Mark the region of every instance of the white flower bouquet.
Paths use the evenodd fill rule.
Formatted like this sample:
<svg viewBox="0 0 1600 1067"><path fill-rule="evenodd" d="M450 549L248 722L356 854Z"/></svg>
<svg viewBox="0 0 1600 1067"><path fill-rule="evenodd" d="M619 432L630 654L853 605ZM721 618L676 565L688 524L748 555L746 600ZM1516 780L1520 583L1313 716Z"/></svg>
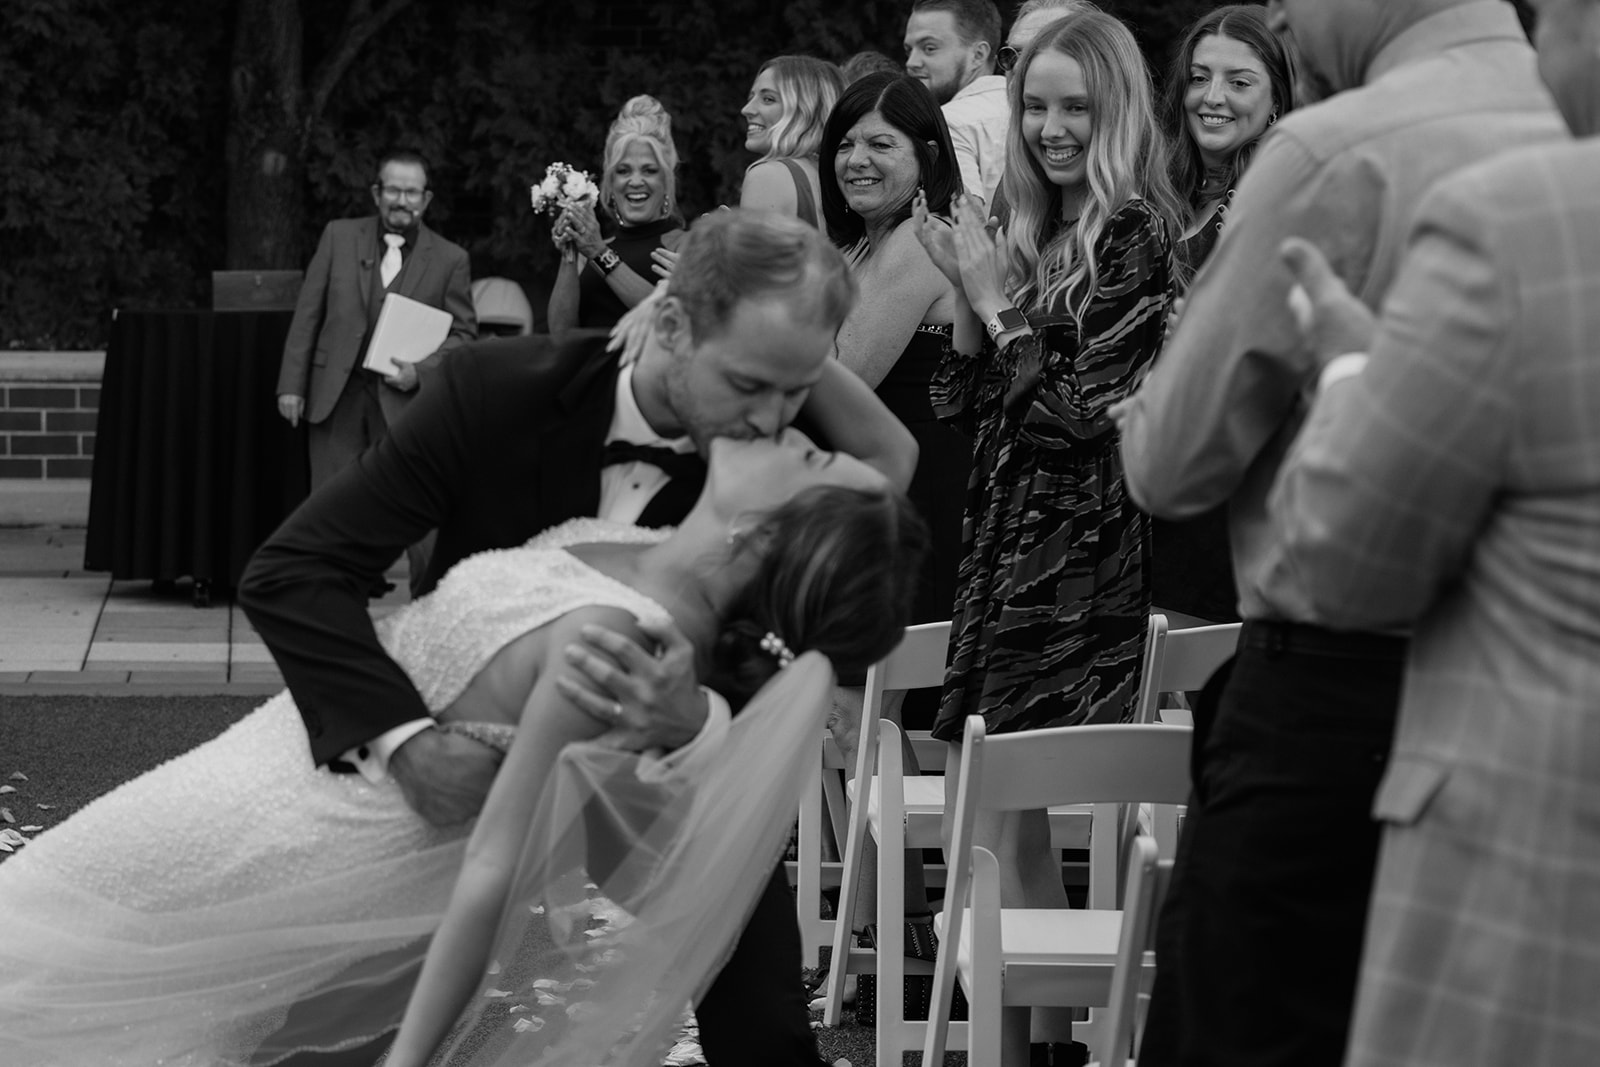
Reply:
<svg viewBox="0 0 1600 1067"><path fill-rule="evenodd" d="M542 181L530 187L531 204L534 211L549 214L553 214L579 204L595 205L599 197L599 189L586 171L578 170L563 162L556 162L549 165Z"/></svg>

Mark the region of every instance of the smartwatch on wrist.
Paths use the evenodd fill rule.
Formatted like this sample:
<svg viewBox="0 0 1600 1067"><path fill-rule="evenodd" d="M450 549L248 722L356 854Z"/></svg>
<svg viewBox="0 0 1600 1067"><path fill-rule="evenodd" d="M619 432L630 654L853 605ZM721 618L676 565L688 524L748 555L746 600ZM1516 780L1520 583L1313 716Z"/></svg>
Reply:
<svg viewBox="0 0 1600 1067"><path fill-rule="evenodd" d="M605 248L594 258L593 263L602 276L608 275L618 268L621 264L620 256L610 248Z"/></svg>
<svg viewBox="0 0 1600 1067"><path fill-rule="evenodd" d="M991 339L997 339L1001 334L1014 330L1028 328L1029 324L1024 314L1014 307L1006 307L1001 309L987 322L986 329Z"/></svg>

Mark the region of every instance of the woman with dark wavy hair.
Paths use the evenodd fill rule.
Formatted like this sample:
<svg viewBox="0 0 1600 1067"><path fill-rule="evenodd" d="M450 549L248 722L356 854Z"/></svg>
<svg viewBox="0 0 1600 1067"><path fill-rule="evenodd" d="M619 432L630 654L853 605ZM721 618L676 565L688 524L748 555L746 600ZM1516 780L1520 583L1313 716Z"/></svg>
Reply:
<svg viewBox="0 0 1600 1067"><path fill-rule="evenodd" d="M955 306L955 291L919 244L912 219L912 203L917 194L946 209L960 187L960 175L941 109L918 79L885 73L865 76L847 89L827 121L822 140L822 158L832 171L822 196L827 233L848 258L860 296L837 334L838 359L870 385L918 440L919 462L909 493L932 530L933 551L919 598L915 622L947 620L953 603L960 534L960 497L970 463L970 447L962 436L938 423L929 398L929 384L950 335Z"/></svg>
<svg viewBox="0 0 1600 1067"><path fill-rule="evenodd" d="M1263 7L1235 3L1218 8L1191 24L1176 51L1165 89L1168 128L1173 144L1172 178L1175 189L1187 199L1192 215L1178 247L1178 275L1183 282L1199 270L1220 235L1236 185L1261 140L1282 115L1296 105L1293 55L1267 26ZM1165 613L1172 628L1239 620L1225 505L1187 521L1152 520L1154 547L1152 593L1155 610Z"/></svg>
<svg viewBox="0 0 1600 1067"><path fill-rule="evenodd" d="M1182 241L1182 264L1191 274L1205 260L1222 227L1233 193L1261 138L1281 116L1296 106L1293 54L1267 24L1264 8L1255 4L1229 4L1207 13L1188 28L1174 55L1164 91L1167 124L1173 147L1171 173L1173 187L1189 204L1193 215Z"/></svg>
<svg viewBox="0 0 1600 1067"><path fill-rule="evenodd" d="M903 74L876 73L852 83L830 115L823 134L821 160L832 172L822 191L828 235L846 254L861 295L837 335L838 359L869 384L918 441L919 457L909 496L930 527L932 550L925 562L912 621L945 621L952 615L961 550L962 501L971 462L970 440L937 420L930 399L930 382L949 343L956 301L954 289L920 245L911 216L917 194L945 210L960 189L960 173L940 106L922 82ZM907 944L932 952L931 911L924 891L921 864L912 856L906 867ZM885 716L918 729L932 724L936 694L926 691L885 701ZM840 692L841 714L834 734L849 767L853 765L861 691L853 689ZM870 944L876 924L875 882L864 877L855 910L858 936ZM856 999L858 1022L870 1018L871 996ZM909 745L903 751L913 774L916 758Z"/></svg>
<svg viewBox="0 0 1600 1067"><path fill-rule="evenodd" d="M274 1063L299 1052L354 1047L402 1025L389 1065L423 1065L447 1041L449 1064L659 1063L660 1042L717 972L785 843L836 669L858 672L893 649L904 629L926 531L910 506L877 471L847 455L823 452L792 429L779 438L713 439L705 488L687 519L671 534L588 518L561 524L522 546L473 555L449 570L436 589L380 623L380 639L421 691L438 726L501 748L506 757L477 821L438 828L411 809L394 779L334 774L308 759L306 726L285 690L220 736L98 799L0 865L0 1022L8 1067ZM566 647L593 623L643 638L639 626L671 619L694 646L698 675L720 686L736 707L768 681L774 683L673 758L627 751L617 732L570 701L558 684ZM599 921L626 912L628 925Z"/></svg>

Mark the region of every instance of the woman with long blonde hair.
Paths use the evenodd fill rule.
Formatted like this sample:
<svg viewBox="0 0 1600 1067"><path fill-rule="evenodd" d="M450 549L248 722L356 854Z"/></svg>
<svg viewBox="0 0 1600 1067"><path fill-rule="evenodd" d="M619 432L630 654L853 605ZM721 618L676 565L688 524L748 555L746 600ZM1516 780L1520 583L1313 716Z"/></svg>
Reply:
<svg viewBox="0 0 1600 1067"><path fill-rule="evenodd" d="M995 236L986 229L983 203L962 197L949 226L918 205L919 236L960 294L953 345L933 382L935 408L974 438L974 456L948 668L934 736L950 742L948 782L955 783L965 718L980 713L990 733L1129 720L1134 710L1150 596L1149 522L1126 494L1110 406L1130 394L1158 353L1172 292L1172 239L1187 212L1169 183L1166 143L1155 114L1148 71L1130 32L1119 20L1097 11L1081 11L1050 25L1022 54L1009 88L1012 110L1002 195L1011 207L1010 226ZM1005 906L1065 907L1066 901L1044 811L1021 813L979 828L977 838L1001 860ZM1044 1037L1069 1040L1070 1020L1055 1013L1034 1019ZM1008 1033L1005 1062L1027 1062L1026 1035Z"/></svg>
<svg viewBox="0 0 1600 1067"><path fill-rule="evenodd" d="M770 59L759 71L740 115L745 124L746 149L760 156L746 171L741 188L740 206L778 210L821 228L819 207L821 192L818 155L825 124L845 85L836 65L810 56L786 55Z"/></svg>

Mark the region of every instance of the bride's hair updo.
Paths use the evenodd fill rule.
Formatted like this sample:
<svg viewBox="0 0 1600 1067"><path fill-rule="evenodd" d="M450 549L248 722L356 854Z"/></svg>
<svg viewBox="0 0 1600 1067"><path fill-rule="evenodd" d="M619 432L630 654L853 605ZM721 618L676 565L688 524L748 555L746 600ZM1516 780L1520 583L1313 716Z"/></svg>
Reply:
<svg viewBox="0 0 1600 1067"><path fill-rule="evenodd" d="M728 612L713 653L712 673L705 682L738 708L780 668L778 657L761 645L773 633L796 655L813 650L826 654L841 679L858 676L895 647L909 621L922 557L929 547L926 527L905 495L891 490L876 491L830 486L810 489L764 515L744 539L745 550L763 553L761 568Z"/></svg>

